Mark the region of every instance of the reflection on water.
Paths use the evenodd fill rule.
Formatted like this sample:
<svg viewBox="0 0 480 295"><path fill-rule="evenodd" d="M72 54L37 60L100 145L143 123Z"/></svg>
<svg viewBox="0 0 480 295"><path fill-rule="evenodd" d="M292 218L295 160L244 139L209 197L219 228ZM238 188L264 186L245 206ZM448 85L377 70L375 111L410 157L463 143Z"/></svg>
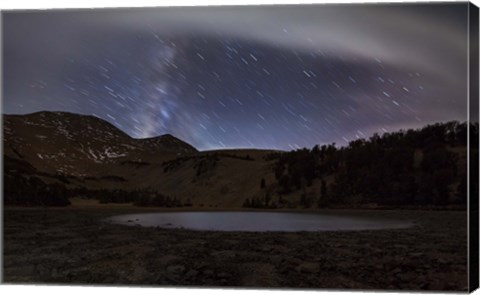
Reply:
<svg viewBox="0 0 480 295"><path fill-rule="evenodd" d="M146 213L115 216L108 219L108 221L120 224L167 228L182 228L194 230L223 231L254 231L258 232L273 231L293 232L296 231L328 231L351 230L367 230L401 228L411 227L413 223L406 221L376 218L337 216L329 214L311 213L262 212L174 212L172 213Z"/></svg>

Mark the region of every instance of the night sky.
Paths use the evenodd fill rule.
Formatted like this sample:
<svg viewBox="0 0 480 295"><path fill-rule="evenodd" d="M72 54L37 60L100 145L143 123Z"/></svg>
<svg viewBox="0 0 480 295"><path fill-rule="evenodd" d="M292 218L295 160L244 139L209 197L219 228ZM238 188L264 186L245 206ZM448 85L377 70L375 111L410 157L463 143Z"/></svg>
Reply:
<svg viewBox="0 0 480 295"><path fill-rule="evenodd" d="M421 127L429 123L467 119L467 3L459 4L333 5L155 8L65 11L9 12L3 14L3 113L22 114L45 110L66 111L97 116L108 121L135 138L152 137L168 133L188 142L200 150L224 148L264 148L288 150L335 142L340 146L353 139L369 137L374 133Z"/></svg>

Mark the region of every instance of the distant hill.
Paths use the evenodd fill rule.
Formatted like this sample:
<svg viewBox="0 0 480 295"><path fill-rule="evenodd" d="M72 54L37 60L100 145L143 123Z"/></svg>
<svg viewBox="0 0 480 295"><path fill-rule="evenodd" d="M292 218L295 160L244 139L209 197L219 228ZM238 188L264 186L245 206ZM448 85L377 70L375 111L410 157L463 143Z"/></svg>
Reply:
<svg viewBox="0 0 480 295"><path fill-rule="evenodd" d="M216 207L299 208L343 206L347 207L370 206L427 206L466 205L466 124L455 122L431 125L421 129L395 132L351 142L348 146L339 148L332 144L289 152L265 150L221 150L200 152L189 144L169 134L148 139L134 139L104 120L91 116L60 112L41 112L27 115L3 115L3 123L5 204L36 205L67 205L67 197L78 196L99 199L103 202L134 202L139 205ZM478 134L478 124L470 126L473 134ZM478 158L478 146L471 155Z"/></svg>

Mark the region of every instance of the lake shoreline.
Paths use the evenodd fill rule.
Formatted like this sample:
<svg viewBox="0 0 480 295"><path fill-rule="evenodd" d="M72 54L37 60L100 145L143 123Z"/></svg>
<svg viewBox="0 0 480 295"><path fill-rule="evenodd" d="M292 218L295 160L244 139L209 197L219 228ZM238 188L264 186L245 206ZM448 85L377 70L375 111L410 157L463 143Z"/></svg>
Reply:
<svg viewBox="0 0 480 295"><path fill-rule="evenodd" d="M312 212L385 216L416 221L416 226L406 229L371 230L340 232L292 232L288 233L268 232L259 233L233 232L212 232L177 229L163 229L109 224L101 220L119 214L174 211L148 208L124 207L71 207L63 208L4 208L4 282L9 283L88 284L103 285L212 286L228 287L341 289L400 290L448 290L465 291L467 287L467 250L458 246L467 244L467 217L465 212L446 211L364 210L308 210ZM260 210L237 210L256 212Z"/></svg>
<svg viewBox="0 0 480 295"><path fill-rule="evenodd" d="M185 229L199 231L246 232L294 232L311 231L315 232L332 231L384 230L411 227L415 225L412 221L367 216L352 212L347 215L333 212L279 212L269 211L265 212L241 211L186 211L182 212L156 212L118 215L105 219L105 221L123 225L150 227L158 227L170 229Z"/></svg>

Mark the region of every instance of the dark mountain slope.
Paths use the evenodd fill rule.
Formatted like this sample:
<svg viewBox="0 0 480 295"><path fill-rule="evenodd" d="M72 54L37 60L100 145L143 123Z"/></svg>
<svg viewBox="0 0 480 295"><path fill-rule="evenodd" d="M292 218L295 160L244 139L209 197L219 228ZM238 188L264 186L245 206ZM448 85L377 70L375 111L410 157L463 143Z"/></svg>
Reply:
<svg viewBox="0 0 480 295"><path fill-rule="evenodd" d="M112 199L125 192L144 190L163 193L185 201L214 206L241 206L243 200L259 190L259 178L272 172L263 157L271 151L231 151L199 152L192 146L169 134L153 138L133 139L109 123L95 117L59 112L42 112L27 115L4 115L4 156L5 168L4 175L9 193L19 197L37 189L44 192L44 185L56 185L55 190L59 191L60 185L69 191L69 196L80 194L89 197ZM26 191L16 189L20 185L28 184Z"/></svg>
<svg viewBox="0 0 480 295"><path fill-rule="evenodd" d="M144 161L145 157L159 159L194 153L198 151L190 145L170 135L161 136L147 139L133 139L111 124L96 117L62 112L40 112L27 115L3 115L4 133L4 153L10 157L24 159L40 170L53 173L63 173L75 176L81 176L93 174L109 164L114 164L131 161Z"/></svg>

